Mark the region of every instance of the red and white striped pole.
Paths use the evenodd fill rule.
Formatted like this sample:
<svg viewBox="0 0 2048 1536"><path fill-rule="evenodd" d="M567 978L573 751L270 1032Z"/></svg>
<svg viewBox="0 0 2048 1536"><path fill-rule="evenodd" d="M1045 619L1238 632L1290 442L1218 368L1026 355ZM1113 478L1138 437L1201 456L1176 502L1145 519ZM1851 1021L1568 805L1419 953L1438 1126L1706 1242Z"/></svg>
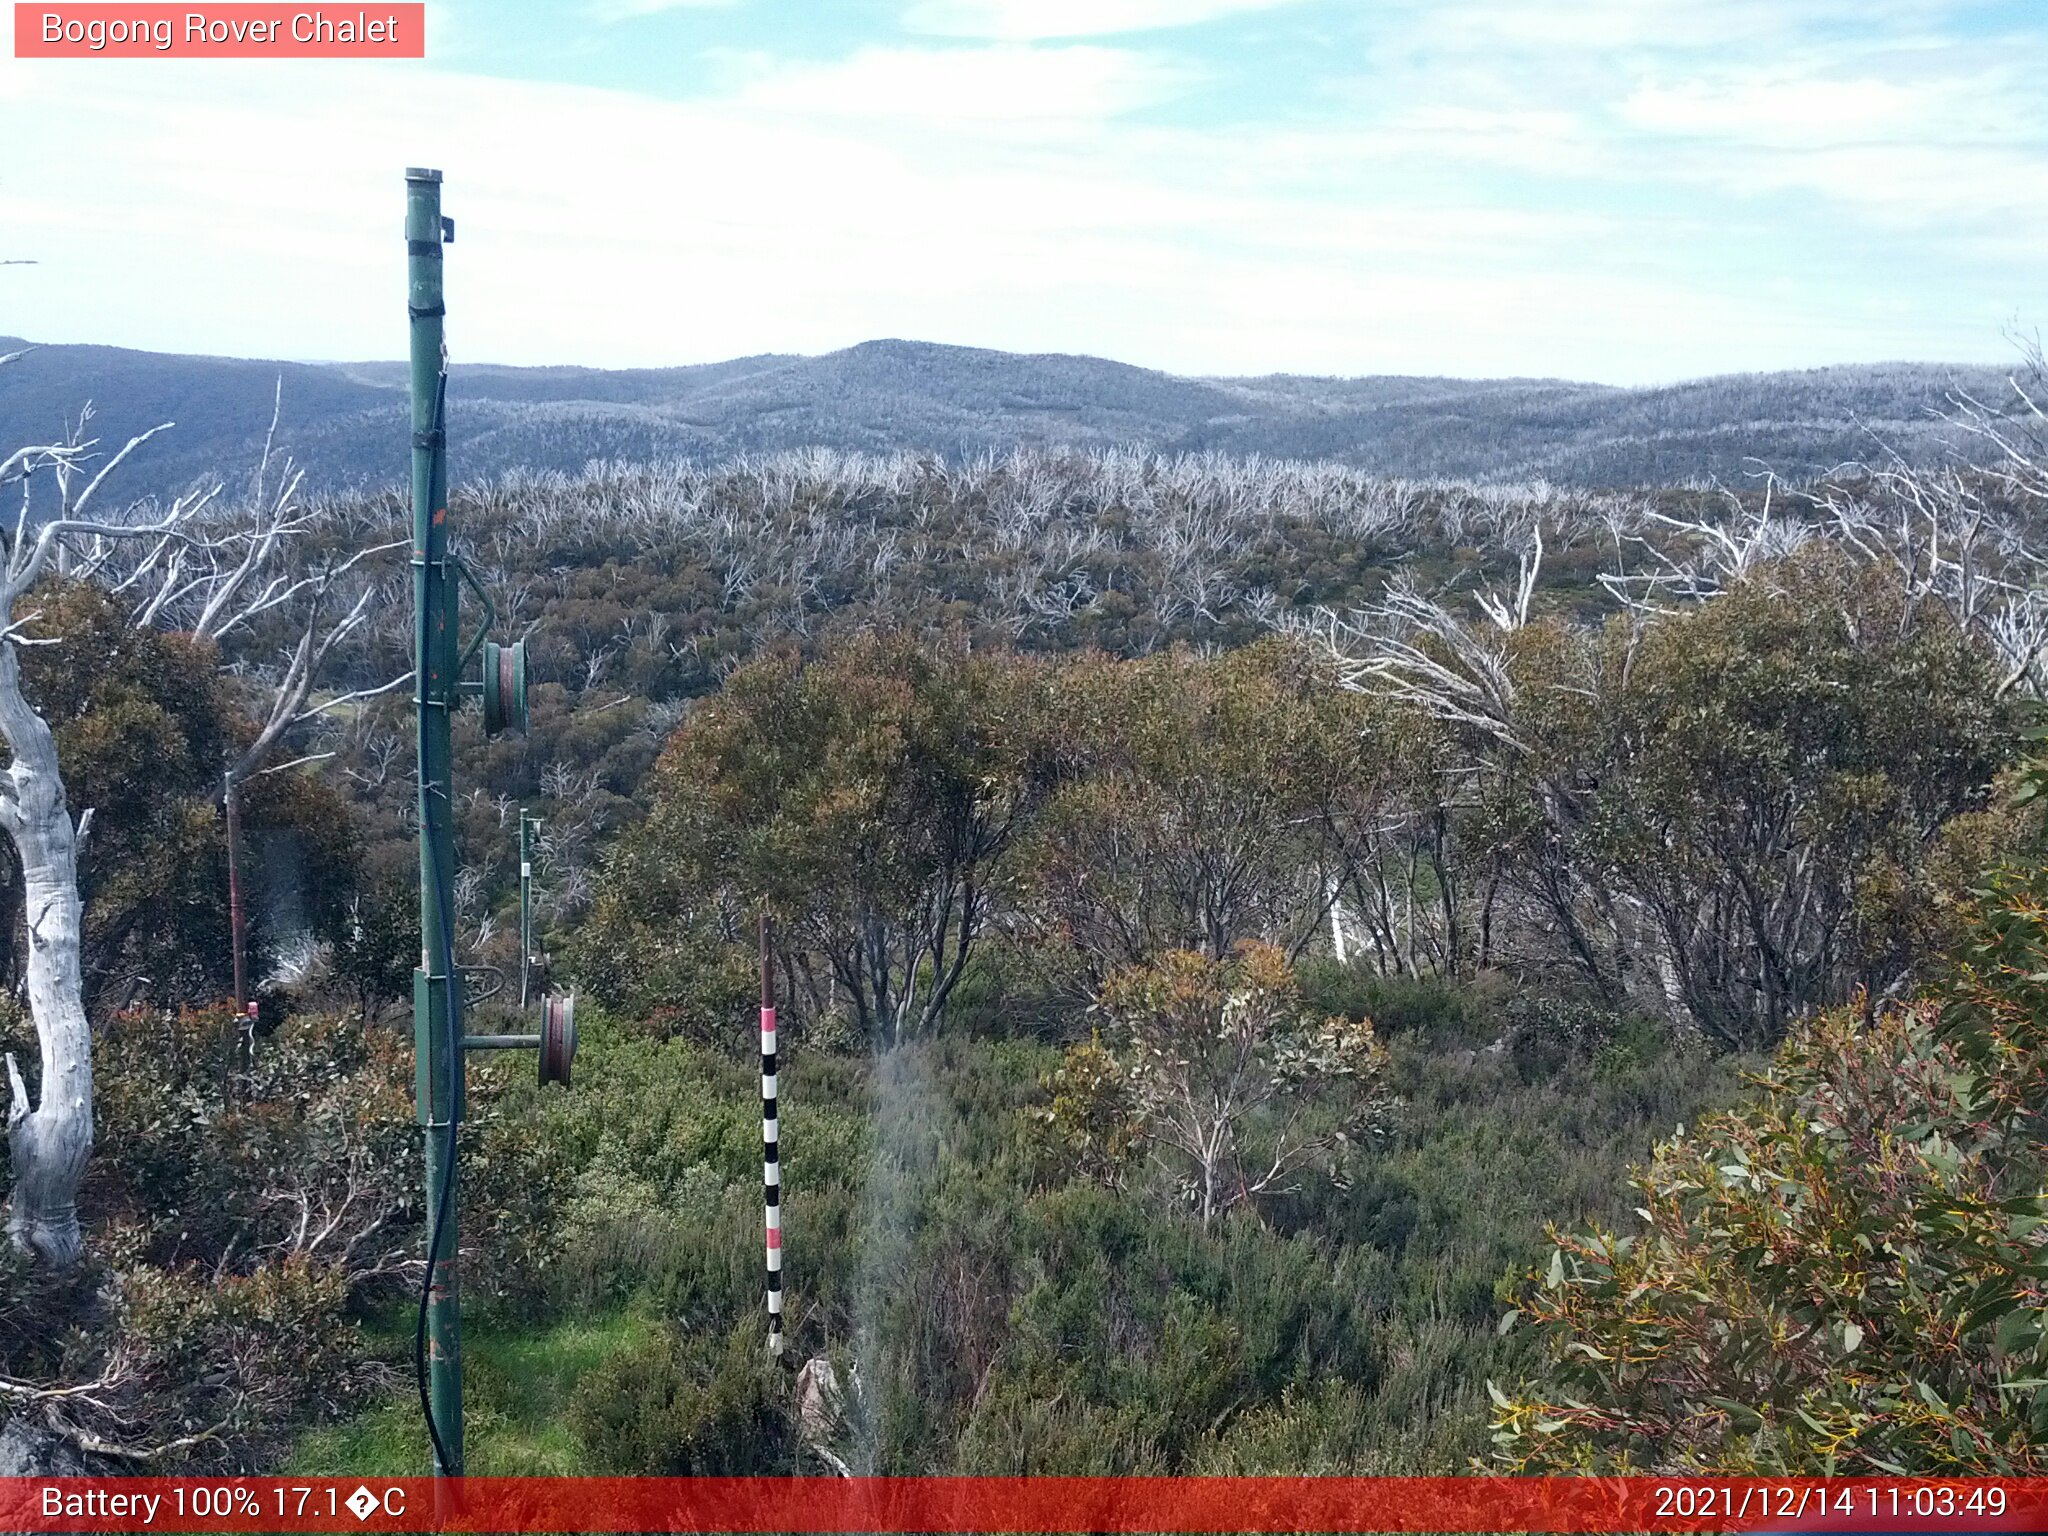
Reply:
<svg viewBox="0 0 2048 1536"><path fill-rule="evenodd" d="M782 1234L780 1195L777 1038L769 920L765 912L760 919L760 1028L766 1280L766 1298L768 1317L768 1346L771 1354L779 1355L783 1349Z"/></svg>

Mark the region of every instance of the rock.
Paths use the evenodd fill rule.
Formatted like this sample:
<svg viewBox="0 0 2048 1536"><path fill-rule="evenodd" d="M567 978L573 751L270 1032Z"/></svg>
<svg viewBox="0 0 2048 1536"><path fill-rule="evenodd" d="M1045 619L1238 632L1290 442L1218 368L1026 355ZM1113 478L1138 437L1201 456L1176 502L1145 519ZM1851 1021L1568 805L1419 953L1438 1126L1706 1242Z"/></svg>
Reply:
<svg viewBox="0 0 2048 1536"><path fill-rule="evenodd" d="M813 1357L798 1372L795 1384L798 1420L804 1439L813 1442L829 1442L838 1431L842 1419L843 1396L834 1365L825 1357Z"/></svg>
<svg viewBox="0 0 2048 1536"><path fill-rule="evenodd" d="M807 1449L817 1456L838 1476L850 1477L853 1473L846 1460L830 1446L842 1428L844 1420L844 1394L835 1367L825 1357L813 1357L799 1370L795 1384L797 1421L800 1433ZM856 1375L851 1384L855 1392L860 1388Z"/></svg>
<svg viewBox="0 0 2048 1536"><path fill-rule="evenodd" d="M91 1474L94 1470L74 1446L58 1435L16 1416L0 1425L0 1477L55 1476L79 1476Z"/></svg>

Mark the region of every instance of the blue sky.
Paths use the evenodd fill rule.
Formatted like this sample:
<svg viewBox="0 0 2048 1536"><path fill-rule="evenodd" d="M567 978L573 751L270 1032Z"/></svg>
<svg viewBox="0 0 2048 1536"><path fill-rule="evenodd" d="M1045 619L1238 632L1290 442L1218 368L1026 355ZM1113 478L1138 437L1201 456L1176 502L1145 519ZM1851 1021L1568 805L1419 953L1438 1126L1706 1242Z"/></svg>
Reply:
<svg viewBox="0 0 2048 1536"><path fill-rule="evenodd" d="M2038 328L2048 310L2048 5L1899 0L1368 0L580 0L543 5L434 0L425 63L0 60L0 253L39 263L0 270L0 334L303 359L395 356L402 348L401 168L440 164L461 236L450 262L451 347L465 360L659 366L767 351L819 352L878 336L1103 355L1183 372L1538 374L1634 383L1749 369L1902 358L2003 361L2008 327Z"/></svg>

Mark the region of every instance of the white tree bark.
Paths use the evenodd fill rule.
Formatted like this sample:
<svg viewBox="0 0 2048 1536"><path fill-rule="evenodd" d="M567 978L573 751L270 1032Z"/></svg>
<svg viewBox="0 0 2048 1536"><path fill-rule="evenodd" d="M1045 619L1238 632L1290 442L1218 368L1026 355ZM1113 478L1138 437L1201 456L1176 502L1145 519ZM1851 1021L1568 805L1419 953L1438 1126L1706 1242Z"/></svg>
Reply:
<svg viewBox="0 0 2048 1536"><path fill-rule="evenodd" d="M77 864L81 828L73 826L51 726L21 690L20 649L46 642L23 633L37 615L17 611L22 600L52 565L75 580L100 579L117 593L156 584L157 596L140 604L152 616L166 593L197 598L233 597L297 526L275 517L240 535L209 536L195 521L214 492L181 497L158 522L86 519L83 514L113 469L164 425L133 437L80 487L76 484L97 443L85 437L89 407L64 442L25 447L0 460L0 487L21 481L23 499L0 561L0 734L11 759L0 773L0 824L17 851L23 874L27 1001L39 1042L40 1078L33 1096L13 1055L7 1056L9 1145L13 1172L6 1229L14 1245L55 1266L75 1265L83 1251L76 1200L93 1140L92 1039L83 1001L80 957L82 913ZM29 481L46 470L57 482L57 514L38 525L30 523ZM140 545L146 552L139 565L118 580L107 580L114 552ZM242 612L276 601L279 587L295 590L289 577L279 577Z"/></svg>
<svg viewBox="0 0 2048 1536"><path fill-rule="evenodd" d="M71 821L52 728L21 691L20 647L37 642L21 632L36 615L17 615L17 606L70 539L85 537L101 547L142 537L175 536L196 503L182 499L160 523L93 523L80 516L112 469L162 427L132 438L78 491L73 482L95 443L83 437L89 409L65 442L21 449L0 463L0 485L22 480L23 498L0 574L0 736L12 759L0 775L0 824L16 848L23 873L27 997L40 1048L40 1079L33 1101L13 1055L5 1059L9 1083L8 1131L13 1180L7 1226L11 1242L52 1265L72 1266L83 1254L76 1199L91 1149L93 1124L91 1038L82 998L80 955L82 906L77 879L78 830ZM26 482L42 469L54 472L60 503L55 517L31 529Z"/></svg>
<svg viewBox="0 0 2048 1536"><path fill-rule="evenodd" d="M33 1108L14 1057L7 1058L10 1093L8 1131L14 1179L7 1228L12 1243L59 1267L76 1263L82 1251L75 1197L91 1150L93 1118L90 1034L83 1004L80 971L81 908L76 869L76 840L49 725L21 694L18 649L11 640L0 644L0 730L13 759L0 778L0 820L19 854L24 881L28 947L26 969L28 1000L40 1044L41 1079Z"/></svg>

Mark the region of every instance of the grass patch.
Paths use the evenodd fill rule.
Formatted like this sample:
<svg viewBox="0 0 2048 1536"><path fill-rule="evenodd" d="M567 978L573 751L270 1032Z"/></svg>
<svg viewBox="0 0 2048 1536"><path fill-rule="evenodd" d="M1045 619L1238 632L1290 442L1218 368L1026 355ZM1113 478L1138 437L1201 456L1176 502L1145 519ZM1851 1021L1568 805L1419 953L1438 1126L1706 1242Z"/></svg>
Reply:
<svg viewBox="0 0 2048 1536"><path fill-rule="evenodd" d="M569 1319L536 1328L488 1318L464 1329L465 1471L478 1476L561 1476L588 1473L588 1454L568 1423L567 1402L576 1385L588 1374L621 1355L651 1346L657 1326L642 1314L620 1311L595 1318ZM307 1433L298 1443L285 1468L285 1475L349 1477L422 1475L429 1469L429 1443L411 1381L412 1314L409 1309L378 1320L372 1331L400 1363L406 1377L402 1396L352 1419Z"/></svg>

